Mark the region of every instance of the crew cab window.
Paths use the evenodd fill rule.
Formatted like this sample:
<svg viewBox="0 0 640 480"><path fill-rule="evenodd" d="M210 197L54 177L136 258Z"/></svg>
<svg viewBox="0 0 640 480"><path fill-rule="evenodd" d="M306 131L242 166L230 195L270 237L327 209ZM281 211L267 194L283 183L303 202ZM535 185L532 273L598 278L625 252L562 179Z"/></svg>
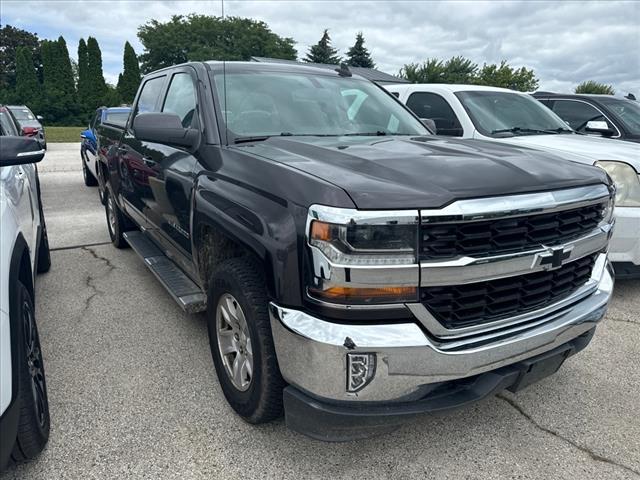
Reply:
<svg viewBox="0 0 640 480"><path fill-rule="evenodd" d="M105 121L103 123L113 125L120 127L125 127L129 114L129 112L107 112Z"/></svg>
<svg viewBox="0 0 640 480"><path fill-rule="evenodd" d="M158 102L164 83L165 77L157 77L149 80L144 83L142 90L140 94L136 108L136 116L138 113L153 112L159 112L159 107Z"/></svg>
<svg viewBox="0 0 640 480"><path fill-rule="evenodd" d="M591 105L582 101L564 100L556 100L552 106L552 110L575 130L584 133L588 121L606 121L610 129L615 131L615 127L606 119L600 111Z"/></svg>
<svg viewBox="0 0 640 480"><path fill-rule="evenodd" d="M191 77L188 73L178 73L173 76L170 84L162 110L164 112L171 112L176 114L180 117L183 127L187 128L194 125L197 99L196 98L195 86Z"/></svg>
<svg viewBox="0 0 640 480"><path fill-rule="evenodd" d="M411 94L407 101L407 105L419 118L430 119L434 121L439 135L462 136L463 132L459 120L448 103L444 98L437 94L426 92L416 92Z"/></svg>

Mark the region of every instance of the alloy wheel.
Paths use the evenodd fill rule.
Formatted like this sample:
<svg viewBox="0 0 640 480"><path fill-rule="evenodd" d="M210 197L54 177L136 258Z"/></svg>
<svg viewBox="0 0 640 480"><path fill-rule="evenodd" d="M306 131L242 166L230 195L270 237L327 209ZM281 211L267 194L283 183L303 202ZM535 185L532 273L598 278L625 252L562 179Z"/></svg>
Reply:
<svg viewBox="0 0 640 480"><path fill-rule="evenodd" d="M30 303L25 300L22 306L22 312L24 336L28 369L36 414L40 427L44 427L46 422L47 414L47 398L42 355L36 324L32 309Z"/></svg>
<svg viewBox="0 0 640 480"><path fill-rule="evenodd" d="M236 388L241 391L245 391L250 387L253 375L253 354L251 340L245 315L240 305L232 295L226 293L221 296L216 309L216 333L219 352L228 377Z"/></svg>

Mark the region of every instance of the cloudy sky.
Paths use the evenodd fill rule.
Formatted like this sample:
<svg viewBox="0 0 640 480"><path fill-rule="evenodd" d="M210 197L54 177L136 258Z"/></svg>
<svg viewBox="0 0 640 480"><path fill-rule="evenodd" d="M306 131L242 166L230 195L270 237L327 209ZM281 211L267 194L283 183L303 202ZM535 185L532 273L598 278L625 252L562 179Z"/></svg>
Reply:
<svg viewBox="0 0 640 480"><path fill-rule="evenodd" d="M568 91L581 81L589 79L612 84L619 95L630 91L640 94L640 1L499 1L487 2L475 1L349 2L327 1L224 1L225 15L249 17L265 21L275 33L296 39L299 58L303 57L311 44L318 42L324 28L328 28L335 47L343 53L351 46L358 31L363 31L366 42L379 69L395 74L403 64L435 57L444 59L461 54L480 64L499 62L504 59L513 65L533 68L540 79L540 89ZM75 56L79 38L91 35L97 38L101 46L106 80L114 84L122 67L122 53L125 40L130 41L138 53L142 53L142 46L136 36L137 28L152 18L163 21L176 14L199 13L221 15L221 0L193 1L25 1L1 0L1 22L37 33L42 38L55 38L62 34L67 41L71 55Z"/></svg>

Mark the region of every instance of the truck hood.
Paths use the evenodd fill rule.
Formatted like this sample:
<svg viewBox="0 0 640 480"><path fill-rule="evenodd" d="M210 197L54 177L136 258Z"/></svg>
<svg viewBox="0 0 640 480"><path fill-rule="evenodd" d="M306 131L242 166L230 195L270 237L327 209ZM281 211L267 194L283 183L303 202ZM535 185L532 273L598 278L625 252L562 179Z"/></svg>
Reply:
<svg viewBox="0 0 640 480"><path fill-rule="evenodd" d="M640 174L640 144L612 139L607 139L583 135L561 134L553 135L530 135L518 136L501 139L493 139L502 143L506 143L517 146L525 146L550 152L569 160L592 164L599 160L613 160L626 162L633 166L636 171Z"/></svg>
<svg viewBox="0 0 640 480"><path fill-rule="evenodd" d="M601 169L564 161L553 155L525 148L521 149L497 143L477 140L456 140L437 136L414 137L397 137L274 137L264 141L233 147L246 153L260 156L286 165L322 179L342 188L360 209L439 208L457 199L504 195L565 188L608 182L606 176Z"/></svg>

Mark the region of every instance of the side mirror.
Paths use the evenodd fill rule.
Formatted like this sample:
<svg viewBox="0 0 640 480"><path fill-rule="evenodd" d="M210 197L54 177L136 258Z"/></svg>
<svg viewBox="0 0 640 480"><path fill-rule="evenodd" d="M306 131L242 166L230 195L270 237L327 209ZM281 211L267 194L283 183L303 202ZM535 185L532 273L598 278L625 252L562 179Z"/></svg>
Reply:
<svg viewBox="0 0 640 480"><path fill-rule="evenodd" d="M41 161L44 156L45 151L36 139L22 136L0 136L0 167L35 163Z"/></svg>
<svg viewBox="0 0 640 480"><path fill-rule="evenodd" d="M192 147L196 145L199 138L199 131L194 129L183 127L179 116L175 113L163 112L150 112L138 114L134 119L132 128L134 135L137 140L158 143L162 144L177 145L185 147Z"/></svg>
<svg viewBox="0 0 640 480"><path fill-rule="evenodd" d="M44 117L40 115L37 115L36 118L39 122L42 122L44 119Z"/></svg>
<svg viewBox="0 0 640 480"><path fill-rule="evenodd" d="M427 118L422 118L420 119L422 123L432 134L436 134L437 128L434 120Z"/></svg>
<svg viewBox="0 0 640 480"><path fill-rule="evenodd" d="M595 133L599 133L604 136L612 136L615 132L611 129L609 127L606 121L590 121L586 123L585 131L588 132Z"/></svg>

